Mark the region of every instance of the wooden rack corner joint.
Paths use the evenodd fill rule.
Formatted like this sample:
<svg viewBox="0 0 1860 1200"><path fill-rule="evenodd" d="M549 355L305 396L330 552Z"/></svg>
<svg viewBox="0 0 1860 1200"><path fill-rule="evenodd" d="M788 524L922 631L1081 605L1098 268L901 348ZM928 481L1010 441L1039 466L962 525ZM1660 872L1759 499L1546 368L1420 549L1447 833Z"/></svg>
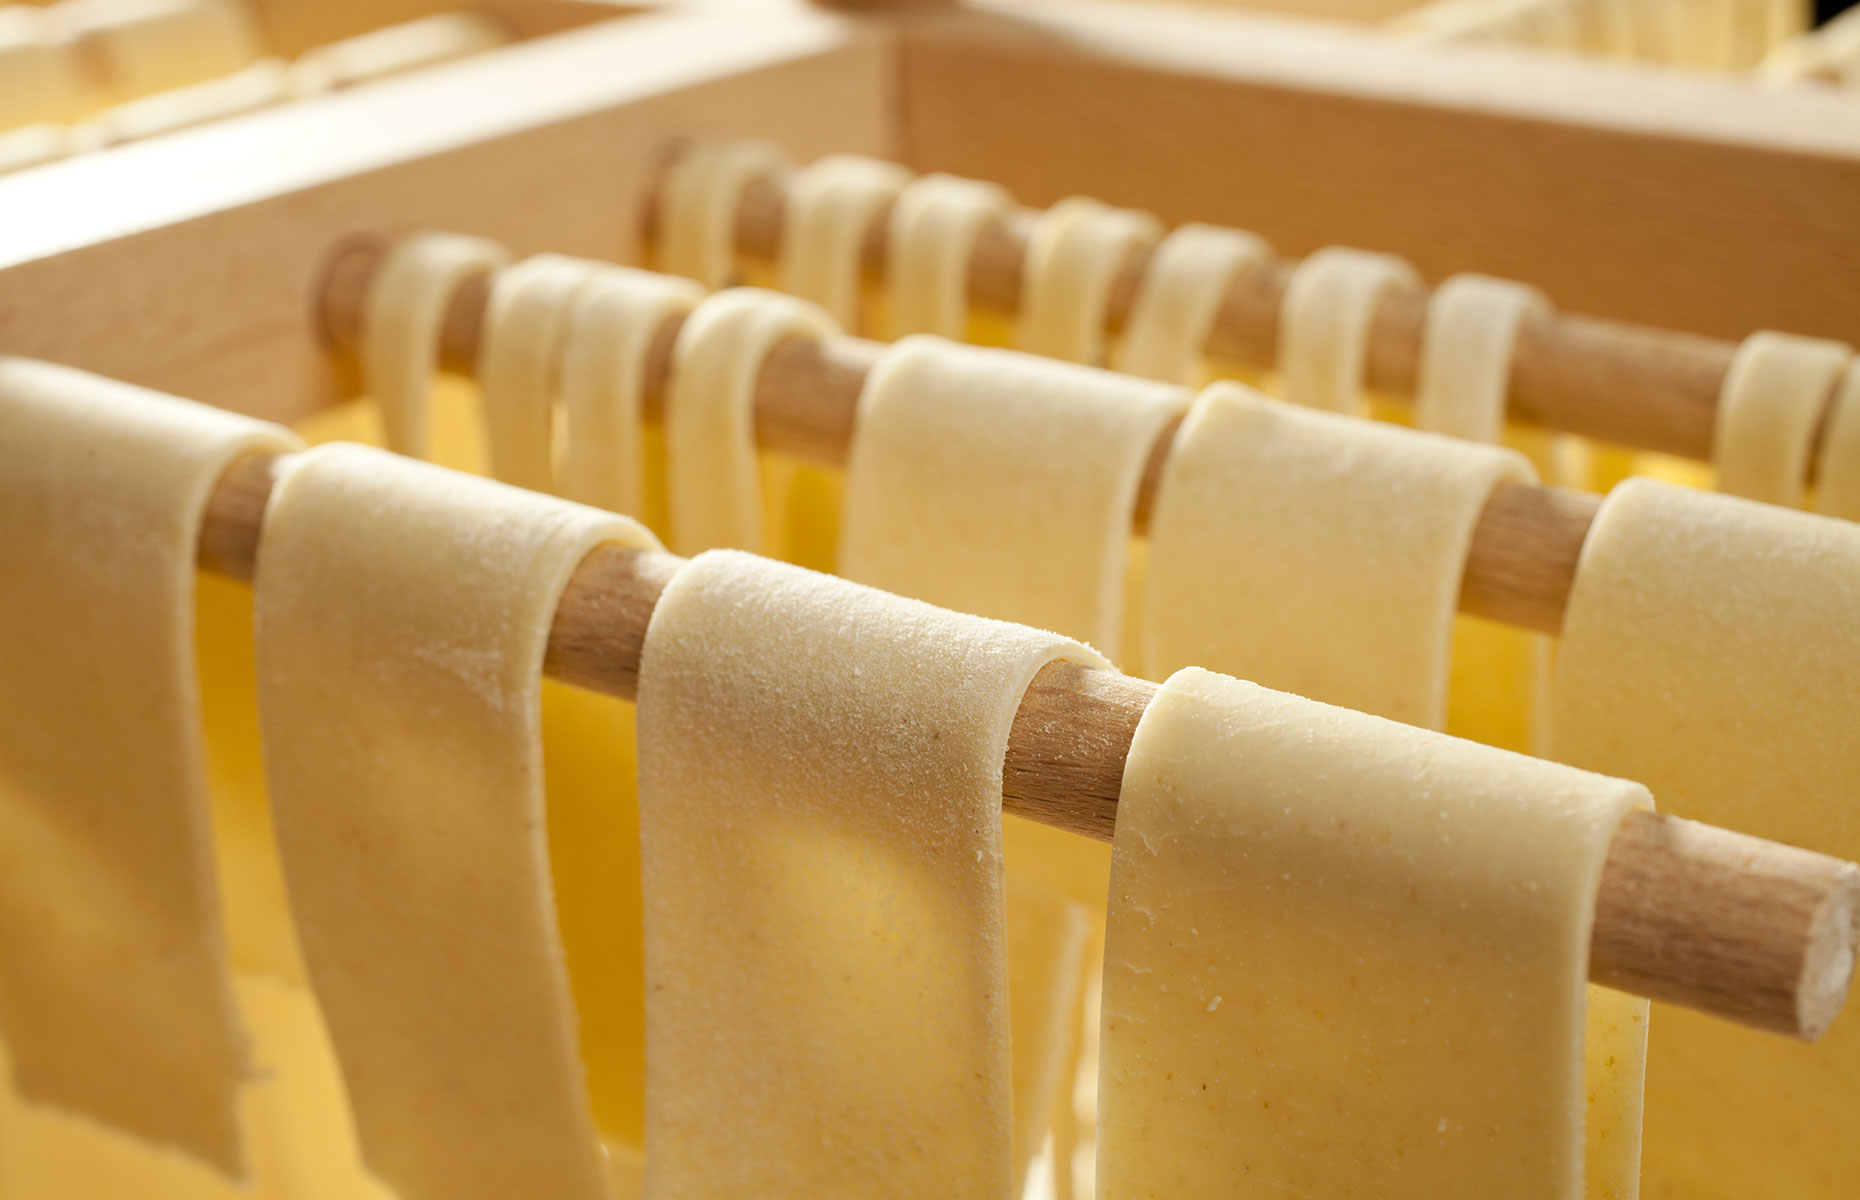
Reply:
<svg viewBox="0 0 1860 1200"><path fill-rule="evenodd" d="M1758 1028L1811 1040L1825 1032L1845 1001L1860 935L1860 865L1654 812L1635 812L1616 831L1600 882L1590 950L1590 978L1600 983ZM1057 662L1043 669L1025 694L1013 724L1004 765L1004 810L1102 841L1111 839L1129 744L1156 685L1107 670ZM657 596L685 562L674 555L606 545L589 554L567 584L552 624L544 670L562 681L623 698L636 696L640 649ZM757 388L758 435L768 444L833 460L843 457L851 404L880 347L857 338L785 342L767 362ZM257 455L236 465L216 487L203 526L198 556L203 569L251 581L264 511L281 459ZM1521 554L1521 538L1541 536L1568 550L1570 568L1593 510L1588 498L1546 489L1517 489L1511 502L1495 500L1479 528L1509 549L1486 556L1495 565ZM332 264L321 299L327 330L337 346L353 346L360 301L383 249L380 242L352 241ZM463 291L445 326L445 357L455 364L472 362L486 292L483 282ZM670 360L669 330L648 365L650 404L660 405Z"/></svg>

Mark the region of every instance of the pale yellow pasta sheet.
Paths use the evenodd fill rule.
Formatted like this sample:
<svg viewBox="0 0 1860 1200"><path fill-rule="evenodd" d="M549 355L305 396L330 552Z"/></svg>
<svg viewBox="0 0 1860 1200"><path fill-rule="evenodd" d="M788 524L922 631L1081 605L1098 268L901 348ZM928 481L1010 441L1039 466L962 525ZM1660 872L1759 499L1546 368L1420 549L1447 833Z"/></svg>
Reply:
<svg viewBox="0 0 1860 1200"><path fill-rule="evenodd" d="M306 963L344 1073L366 1162L407 1200L541 1195L606 1197L607 1168L595 1127L554 905L543 799L540 693L543 649L556 602L572 569L599 542L653 545L649 533L626 519L359 447L330 445L308 452L274 489L262 544L256 597L261 715L277 836Z"/></svg>
<svg viewBox="0 0 1860 1200"><path fill-rule="evenodd" d="M1193 664L1227 672L1282 690L1431 728L1445 721L1453 617L1474 527L1493 490L1504 482L1531 479L1529 463L1514 452L1274 402L1238 384L1217 384L1204 391L1177 436L1152 514L1142 662L1157 677Z"/></svg>
<svg viewBox="0 0 1860 1200"><path fill-rule="evenodd" d="M929 337L913 337L894 346L869 375L861 396L848 468L839 562L841 575L964 612L1024 623L1089 642L1115 659L1121 634L1125 562L1139 482L1155 442L1188 405L1186 389L1011 352L962 346Z"/></svg>
<svg viewBox="0 0 1860 1200"><path fill-rule="evenodd" d="M1647 480L1630 480L1611 492L1587 538L1567 609L1553 687L1551 752L1562 761L1644 780L1669 810L1681 815L1851 859L1860 857L1860 736L1860 526ZM1712 1200L1768 1195L1814 1200L1860 1195L1860 1026L1848 1018L1817 1044L1800 1044L1673 1007L1655 1012L1648 1076L1646 1195Z"/></svg>
<svg viewBox="0 0 1860 1200"><path fill-rule="evenodd" d="M236 1177L245 1171L235 1096L249 1072L246 1043L234 1005L214 863L194 654L194 563L199 528L212 488L227 467L249 453L290 451L296 439L278 427L51 364L0 357L0 624L0 968L0 1032L12 1047L12 1080L25 1099L70 1110L197 1157Z"/></svg>
<svg viewBox="0 0 1860 1200"><path fill-rule="evenodd" d="M1056 658L1094 659L1087 649L1054 635L954 613L739 552L715 551L692 560L657 603L642 657L639 710L648 1018L646 1192L656 1197L1004 1197L1013 1177L1008 985L1002 901L1001 773L1007 735L1022 692L1042 665Z"/></svg>
<svg viewBox="0 0 1860 1200"><path fill-rule="evenodd" d="M1628 809L1648 803L1646 789L1189 669L1170 678L1144 714L1126 766L1113 855L1099 1090L1098 1192L1105 1197L1352 1196L1577 1199L1584 1189L1586 972L1595 893L1613 829ZM1632 1164L1615 1156L1604 1189L1632 1194Z"/></svg>

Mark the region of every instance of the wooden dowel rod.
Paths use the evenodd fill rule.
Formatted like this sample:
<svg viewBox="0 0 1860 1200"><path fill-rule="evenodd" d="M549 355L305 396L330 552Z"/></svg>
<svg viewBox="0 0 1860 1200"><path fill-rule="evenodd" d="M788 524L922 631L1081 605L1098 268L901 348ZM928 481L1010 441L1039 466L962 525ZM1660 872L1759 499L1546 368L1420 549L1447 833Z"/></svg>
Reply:
<svg viewBox="0 0 1860 1200"><path fill-rule="evenodd" d="M1515 420L1613 443L1709 461L1718 396L1736 346L1721 340L1576 314L1558 314L1528 320L1520 330L1513 359L1507 409ZM1279 303L1295 262L1276 258L1235 280L1218 312L1207 349L1213 357L1264 370L1276 363ZM1366 366L1366 385L1379 394L1406 398L1414 394L1427 293L1396 294L1380 307L1373 327ZM1023 209L984 228L970 263L970 300L978 309L1010 316L1018 311L1026 249L1038 211ZM780 246L787 181L766 178L747 188L738 212L735 241L745 259L773 261ZM1121 331L1148 263L1149 251L1137 251L1125 263L1109 300L1108 330ZM875 220L865 246L865 271L875 281L883 279L887 222Z"/></svg>
<svg viewBox="0 0 1860 1200"><path fill-rule="evenodd" d="M1504 484L1493 494L1476 527L1459 598L1460 611L1542 632L1559 633L1576 562L1600 497L1538 485ZM830 465L843 464L851 444L858 397L868 371L885 349L880 343L839 336L821 341L797 339L779 344L764 364L755 395L757 440L768 449ZM358 239L343 246L325 277L321 300L325 332L333 343L351 351L359 343L361 306L384 250L381 243ZM483 279L468 282L457 293L442 330L441 359L451 368L467 375L473 370L489 284ZM645 414L654 420L661 413L678 323L663 328L648 356L644 392ZM1168 435L1157 440L1139 490L1135 516L1138 531L1145 527L1170 444Z"/></svg>
<svg viewBox="0 0 1860 1200"><path fill-rule="evenodd" d="M1597 982L1696 1009L1753 1027L1811 1040L1823 1034L1844 1002L1853 968L1860 900L1860 866L1667 815L1631 813L1610 846L1598 894L1589 976ZM1004 763L1003 802L1005 811L1107 842L1113 833L1126 756L1155 685L1108 670L1055 662L1042 670L1026 692L1012 725ZM573 574L557 607L548 641L544 671L564 682L628 699L636 697L644 634L658 597L685 561L664 552L637 552L611 543L593 551ZM234 465L212 495L199 540L201 568L249 582L254 576L264 506L283 459L255 455Z"/></svg>

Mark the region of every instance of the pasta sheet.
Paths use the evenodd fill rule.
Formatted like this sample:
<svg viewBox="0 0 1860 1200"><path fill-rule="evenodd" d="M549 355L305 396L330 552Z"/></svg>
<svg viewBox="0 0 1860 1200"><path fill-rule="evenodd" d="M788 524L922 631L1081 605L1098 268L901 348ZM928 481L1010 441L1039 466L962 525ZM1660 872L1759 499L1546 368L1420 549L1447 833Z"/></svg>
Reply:
<svg viewBox="0 0 1860 1200"><path fill-rule="evenodd" d="M648 1021L647 1193L656 1197L1003 1197L1011 1188L1013 1124L1002 882L1001 773L1007 735L1022 693L1042 665L1059 657L1093 662L1091 652L1058 636L957 614L738 552L713 551L685 566L658 601L642 655L639 708Z"/></svg>

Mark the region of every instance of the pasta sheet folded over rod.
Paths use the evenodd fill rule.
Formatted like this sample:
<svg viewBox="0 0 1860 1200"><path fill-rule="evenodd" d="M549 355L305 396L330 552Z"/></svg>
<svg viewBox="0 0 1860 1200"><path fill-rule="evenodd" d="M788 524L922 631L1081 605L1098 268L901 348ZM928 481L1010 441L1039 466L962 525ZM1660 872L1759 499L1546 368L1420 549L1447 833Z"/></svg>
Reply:
<svg viewBox="0 0 1860 1200"><path fill-rule="evenodd" d="M235 1100L248 1072L246 1043L235 1008L213 860L194 647L194 560L203 514L221 473L245 454L288 452L301 443L278 427L50 364L0 358L0 766L0 1030L12 1049L14 1081L26 1099L76 1112L242 1175L245 1159Z"/></svg>
<svg viewBox="0 0 1860 1200"><path fill-rule="evenodd" d="M1564 762L1644 780L1672 812L1831 854L1860 857L1860 526L1642 479L1621 484L1605 501L1586 543L1567 613L1553 687L1552 753ZM1665 1007L1656 1016L1650 1054L1647 1177L1660 1193L1721 1200L1765 1194L1824 1200L1860 1195L1860 1149L1854 1122L1860 1107L1860 1028L1849 1019L1814 1046L1778 1044L1734 1026ZM1829 920L1853 922L1850 910L1825 914Z"/></svg>
<svg viewBox="0 0 1860 1200"><path fill-rule="evenodd" d="M630 520L365 449L339 445L310 450L274 489L264 531L256 596L261 717L278 838L307 967L344 1071L365 1161L407 1200L494 1200L519 1194L603 1200L610 1188L595 1128L554 909L543 808L539 694L544 647L558 598L574 567L600 543L657 546L647 531Z"/></svg>
<svg viewBox="0 0 1860 1200"><path fill-rule="evenodd" d="M1181 388L1009 352L968 347L918 336L893 346L869 375L862 391L848 469L839 561L841 573L852 579L950 608L1048 629L1089 642L1114 660L1118 656L1126 556L1139 481L1154 444L1186 410L1190 393Z"/></svg>
<svg viewBox="0 0 1860 1200"><path fill-rule="evenodd" d="M1584 1165L1586 962L1598 880L1611 836L1627 810L1650 803L1646 789L1188 669L1170 678L1142 716L1125 771L1113 859L1099 1094L1099 1195L1157 1195L1189 1200L1240 1195L1557 1198L1597 1197L1634 1195L1636 1150L1632 1136L1590 1137L1597 1161ZM1637 1077L1645 1024L1618 1041L1603 1075Z"/></svg>
<svg viewBox="0 0 1860 1200"><path fill-rule="evenodd" d="M692 560L663 591L647 631L639 679L640 796L648 990L647 1194L691 1198L866 1196L998 1199L1011 1185L1012 1102L1001 856L1001 763L1020 696L1041 667L1056 659L1101 663L1087 648L1055 635L958 614L737 552L715 551Z"/></svg>

